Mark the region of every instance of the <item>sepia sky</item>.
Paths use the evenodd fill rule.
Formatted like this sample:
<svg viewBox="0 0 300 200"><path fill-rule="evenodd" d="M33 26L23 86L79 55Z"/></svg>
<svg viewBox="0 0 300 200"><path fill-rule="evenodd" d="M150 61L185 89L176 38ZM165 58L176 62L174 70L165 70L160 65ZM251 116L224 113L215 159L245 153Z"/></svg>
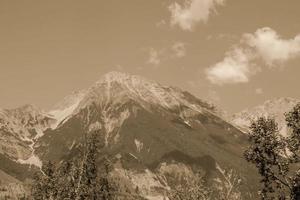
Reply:
<svg viewBox="0 0 300 200"><path fill-rule="evenodd" d="M53 0L49 1L31 0L22 1L16 0L0 0L0 108L12 108L28 103L47 109L73 91L87 88L96 81L105 73L111 71L119 71L141 75L165 84L177 86L201 98L210 100L231 113L259 104L268 99L280 97L292 97L300 99L300 0L292 0L164 0Z"/></svg>

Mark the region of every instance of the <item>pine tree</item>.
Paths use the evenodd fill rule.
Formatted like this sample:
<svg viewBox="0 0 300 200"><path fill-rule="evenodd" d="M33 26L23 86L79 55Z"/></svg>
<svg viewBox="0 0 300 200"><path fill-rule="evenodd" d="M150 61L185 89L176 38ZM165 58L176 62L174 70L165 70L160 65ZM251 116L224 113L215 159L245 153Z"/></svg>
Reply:
<svg viewBox="0 0 300 200"><path fill-rule="evenodd" d="M103 160L103 167L101 175L98 178L98 182L97 189L100 191L98 196L99 200L110 200L115 199L114 194L114 192L117 192L114 189L113 183L109 178L109 173L111 169L111 164L108 158L106 156Z"/></svg>
<svg viewBox="0 0 300 200"><path fill-rule="evenodd" d="M79 176L75 191L76 197L77 200L86 199L97 199L98 194L97 187L97 178L98 174L97 165L97 161L96 161L99 149L99 144L98 135L96 134L87 135L83 146L82 155L82 160L80 161L79 172Z"/></svg>
<svg viewBox="0 0 300 200"><path fill-rule="evenodd" d="M41 172L38 172L34 174L33 181L32 189L31 194L32 192L32 198L35 200L43 200L43 190L42 177L40 173Z"/></svg>
<svg viewBox="0 0 300 200"><path fill-rule="evenodd" d="M56 198L59 199L75 199L75 191L76 175L76 171L77 171L74 165L74 162L70 161L65 161L67 162L63 162L61 167L58 169L57 174L57 184L56 184L58 189Z"/></svg>
<svg viewBox="0 0 300 200"><path fill-rule="evenodd" d="M115 182L110 175L112 168L110 160L106 157L100 162L97 160L99 151L101 146L99 141L98 134L94 133L93 134L85 135L82 145L78 148L80 149L80 154L72 159L63 162L56 166L51 162L47 162L43 167L40 173L35 176L32 189L33 200L58 200L62 199L67 200L111 200L123 198L128 199L142 199L136 196L131 196L129 192L118 190L119 186ZM101 172L99 166L101 166Z"/></svg>
<svg viewBox="0 0 300 200"><path fill-rule="evenodd" d="M33 199L38 200L48 200L55 199L55 197L57 194L56 182L55 169L55 165L51 162L50 161L43 165L42 170L41 168L42 171L36 174L34 178L34 184L32 190Z"/></svg>

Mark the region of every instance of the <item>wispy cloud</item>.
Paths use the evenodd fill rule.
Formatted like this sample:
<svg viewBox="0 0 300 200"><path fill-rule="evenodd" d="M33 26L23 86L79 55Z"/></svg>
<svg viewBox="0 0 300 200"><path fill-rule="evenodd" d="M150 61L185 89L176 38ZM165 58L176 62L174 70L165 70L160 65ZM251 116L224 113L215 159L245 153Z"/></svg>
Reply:
<svg viewBox="0 0 300 200"><path fill-rule="evenodd" d="M149 57L147 62L150 64L157 65L159 65L161 61L160 56L161 52L154 49L155 48L150 48L149 53Z"/></svg>
<svg viewBox="0 0 300 200"><path fill-rule="evenodd" d="M166 19L165 21L164 19L156 23L156 27L162 27L166 25L167 24Z"/></svg>
<svg viewBox="0 0 300 200"><path fill-rule="evenodd" d="M255 88L255 93L259 95L263 94L263 89L261 88L257 88L256 90Z"/></svg>
<svg viewBox="0 0 300 200"><path fill-rule="evenodd" d="M184 57L186 54L186 47L185 43L181 42L175 42L172 46L171 48L174 53L175 56L179 58Z"/></svg>
<svg viewBox="0 0 300 200"><path fill-rule="evenodd" d="M147 63L155 65L159 65L162 61L171 59L180 58L186 56L186 44L182 42L176 42L171 45L171 46L159 49L151 48L149 48L149 56L147 62Z"/></svg>
<svg viewBox="0 0 300 200"><path fill-rule="evenodd" d="M285 62L290 59L295 57L300 56L300 34L291 39L283 39L271 28L266 27L257 30L256 32L252 34L248 33L243 35L239 43L235 45L235 47L227 52L223 60L210 67L205 70L207 78L211 83L220 85L232 83L244 83L249 82L251 76L262 70L257 64L258 61L261 60L268 66L277 66L276 64Z"/></svg>
<svg viewBox="0 0 300 200"><path fill-rule="evenodd" d="M207 69L206 70L206 75L209 81L215 84L221 85L229 83L245 83L249 81L249 77L254 71L250 69L251 63L250 65L251 59L251 52L248 52L240 48L236 47L226 53L225 58L221 61L212 66Z"/></svg>
<svg viewBox="0 0 300 200"><path fill-rule="evenodd" d="M184 5L181 5L176 2L172 3L169 7L169 11L171 12L171 21L170 21L172 26L177 25L182 29L186 31L192 31L196 24L200 22L206 23L208 20L211 13L215 13L216 11L216 7L219 5L223 5L225 1L226 0L185 0L183 4Z"/></svg>

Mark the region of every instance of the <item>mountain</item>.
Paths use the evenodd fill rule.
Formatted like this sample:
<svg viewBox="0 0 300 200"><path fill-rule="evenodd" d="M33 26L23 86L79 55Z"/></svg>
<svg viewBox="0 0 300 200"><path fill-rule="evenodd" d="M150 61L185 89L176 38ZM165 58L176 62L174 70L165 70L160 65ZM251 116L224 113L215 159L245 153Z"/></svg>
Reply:
<svg viewBox="0 0 300 200"><path fill-rule="evenodd" d="M34 162L34 158L32 154L34 142L43 135L43 131L47 129L53 121L48 114L44 112L38 108L32 105L27 105L14 109L0 109L0 130L1 134L0 141L0 153L4 154L13 160L17 160L19 162L29 163Z"/></svg>
<svg viewBox="0 0 300 200"><path fill-rule="evenodd" d="M285 115L284 114L290 111L296 104L300 102L298 99L288 98L276 98L278 99L269 100L260 105L253 108L247 109L233 115L230 120L232 124L233 124L241 130L245 132L249 131L249 127L251 124L251 122L259 118L260 117L271 117L275 119L278 124L279 130L282 135L285 136L289 133L288 132L286 125L285 119Z"/></svg>
<svg viewBox="0 0 300 200"><path fill-rule="evenodd" d="M18 128L5 132L8 128L0 130L3 143L9 143L11 147L14 141L19 142L18 149L21 153L8 153L6 148L0 153L6 163L10 162L10 166L16 165L16 171L4 171L18 178L20 169L31 164L32 168L27 169L37 169L33 166L40 167L41 163L50 160L59 163L78 155L77 151L86 134L93 133L98 133L104 145L100 157L108 156L114 162L114 169L113 173L134 188L139 187L142 195L149 199L163 199L163 195L170 186L166 181L167 176L175 177L188 170L196 171L200 170L204 172L204 177L208 183L222 176L220 167L227 169L234 169L242 178L245 183L241 189L244 193L256 190L257 177L253 176L256 170L243 159L243 151L248 144L246 135L229 123L222 119L213 105L204 101L181 89L163 85L139 76L134 76L117 72L112 72L105 75L88 89L73 93L54 106L52 110L46 113L37 109L32 109L18 117L16 127L24 127L24 131L18 131ZM27 113L32 119L29 124L26 119ZM7 117L6 122L14 118Z"/></svg>
<svg viewBox="0 0 300 200"><path fill-rule="evenodd" d="M12 109L0 109L0 199L6 199L8 195L13 199L17 199L23 197L23 195L28 193L28 189L24 185L24 181L28 178L32 177L34 172L37 170L37 167L41 167L42 163L38 157L34 153L34 149L33 147L38 138L42 136L44 131L51 126L49 125L54 122L47 113L32 105L25 105L18 108Z"/></svg>

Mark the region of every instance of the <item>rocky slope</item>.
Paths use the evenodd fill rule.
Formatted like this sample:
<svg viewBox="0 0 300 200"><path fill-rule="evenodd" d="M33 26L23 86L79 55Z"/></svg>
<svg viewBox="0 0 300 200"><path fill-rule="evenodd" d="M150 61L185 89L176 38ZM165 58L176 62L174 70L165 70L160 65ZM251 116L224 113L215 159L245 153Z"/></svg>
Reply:
<svg viewBox="0 0 300 200"><path fill-rule="evenodd" d="M244 132L248 131L252 121L256 120L260 117L270 117L275 119L278 124L279 130L282 135L285 136L289 133L288 132L286 125L285 119L285 115L284 114L290 111L296 104L300 102L298 99L288 98L279 98L277 99L269 100L260 105L253 108L247 109L233 115L230 120L232 124L233 124Z"/></svg>
<svg viewBox="0 0 300 200"><path fill-rule="evenodd" d="M38 108L32 105L27 105L14 109L0 109L0 131L1 135L0 140L0 153L5 155L11 159L26 164L35 164L39 165L37 159L33 154L33 146L36 140L43 135L43 131L47 129L53 121L48 114L44 112Z"/></svg>
<svg viewBox="0 0 300 200"><path fill-rule="evenodd" d="M240 174L244 182L243 191L252 191L255 187L256 177L248 174L255 173L253 168L247 164L243 158L242 152L247 144L246 136L236 128L222 119L215 108L210 104L201 100L187 92L177 88L162 85L142 77L115 72L111 72L104 76L87 90L73 93L55 106L51 111L47 113L31 108L29 113L25 110L18 118L11 114L3 114L1 125L1 144L5 146L0 153L0 157L11 166L16 165L13 172L8 170L5 173L12 174L16 177L21 176L20 172L30 164L40 166L43 161L50 160L59 162L76 156L76 150L84 139L85 134L98 133L105 145L100 156L108 155L115 165L115 173L134 186L142 186L142 194L149 199L163 199L163 194L170 187L162 176L162 172L178 170L176 171L197 170L202 170L208 182L218 177L219 171L217 166L234 169ZM27 175L30 176L30 170L28 171ZM1 113L12 113L7 111ZM0 169L7 169L7 166Z"/></svg>
<svg viewBox="0 0 300 200"><path fill-rule="evenodd" d="M70 152L75 152L76 148L82 141L85 133L96 132L101 136L105 145L105 154L109 154L112 159L116 159L120 164L124 177L130 176L132 184L141 185L140 181L135 183L133 176L137 176L136 180L144 180L144 184L150 187L145 192L146 197L157 196L157 191L152 188L162 188L168 187L158 178L157 173L163 163L180 163L204 170L208 179L215 178L217 171L216 167L217 163L225 167L237 169L241 174L245 174L244 179L251 182L255 178L245 175L253 169L248 167L240 168L241 165L247 166L242 156L243 149L246 145L246 136L233 126L220 118L212 105L205 102L188 93L177 88L165 86L138 76L133 76L121 73L113 72L106 75L84 92L75 93L66 99L71 101L63 101L62 105L68 105L64 108L56 109L56 116L63 116L58 118L59 122L55 128L46 130L35 146L36 152L41 160L52 160L59 162L70 157Z"/></svg>

